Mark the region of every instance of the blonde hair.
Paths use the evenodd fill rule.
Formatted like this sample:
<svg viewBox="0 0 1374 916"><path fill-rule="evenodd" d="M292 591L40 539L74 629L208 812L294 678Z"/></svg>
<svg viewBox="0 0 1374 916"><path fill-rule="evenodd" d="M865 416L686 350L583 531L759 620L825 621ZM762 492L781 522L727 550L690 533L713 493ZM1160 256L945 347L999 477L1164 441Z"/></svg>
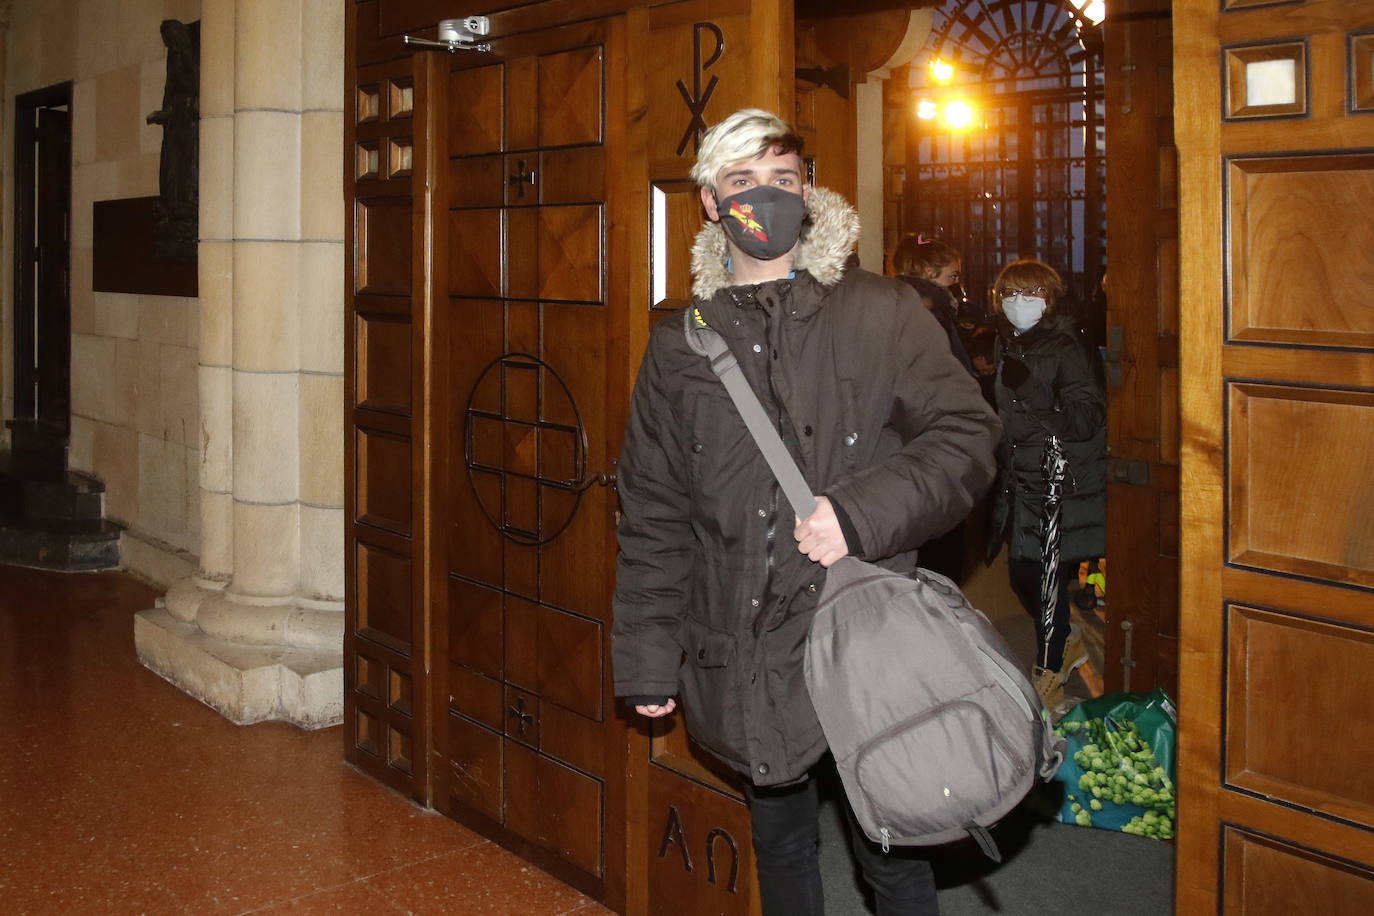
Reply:
<svg viewBox="0 0 1374 916"><path fill-rule="evenodd" d="M708 130L702 139L690 176L699 186L714 188L715 177L721 169L756 159L770 150L781 153L793 152L801 154L804 140L786 122L773 113L758 108L746 108L735 112Z"/></svg>
<svg viewBox="0 0 1374 916"><path fill-rule="evenodd" d="M997 277L992 298L995 311L1002 314L1002 302L1001 289L1006 288L1033 289L1039 286L1045 290L1046 314L1054 313L1056 302L1065 294L1065 287L1060 276L1052 267L1038 260L1026 258L1016 260L1004 267Z"/></svg>

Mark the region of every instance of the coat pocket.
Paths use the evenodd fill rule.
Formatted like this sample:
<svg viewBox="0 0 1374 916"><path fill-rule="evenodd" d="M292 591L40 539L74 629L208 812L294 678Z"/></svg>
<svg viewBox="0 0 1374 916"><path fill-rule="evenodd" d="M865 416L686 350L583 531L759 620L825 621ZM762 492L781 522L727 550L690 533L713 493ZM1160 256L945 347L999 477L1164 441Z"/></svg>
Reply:
<svg viewBox="0 0 1374 916"><path fill-rule="evenodd" d="M741 705L735 673L736 648L734 638L727 633L696 628L685 634L683 663L680 669L680 692L688 733L697 743L726 760L740 761L747 760L747 751L742 732Z"/></svg>
<svg viewBox="0 0 1374 916"><path fill-rule="evenodd" d="M727 633L702 630L687 633L686 646L686 661L688 665L700 668L724 668L729 666L734 659L735 642L733 636Z"/></svg>

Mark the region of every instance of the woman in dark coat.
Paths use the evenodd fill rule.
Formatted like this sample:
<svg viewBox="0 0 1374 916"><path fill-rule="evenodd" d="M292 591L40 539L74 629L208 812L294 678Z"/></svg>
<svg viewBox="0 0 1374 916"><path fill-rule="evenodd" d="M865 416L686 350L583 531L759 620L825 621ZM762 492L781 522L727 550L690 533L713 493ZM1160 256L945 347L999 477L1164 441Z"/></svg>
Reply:
<svg viewBox="0 0 1374 916"><path fill-rule="evenodd" d="M1064 301L1065 288L1057 272L1040 261L1022 258L1003 268L995 286L994 303L998 316L996 403L1004 429L999 455L1000 482L989 538L990 555L1007 542L1010 581L1023 605L1036 621L1039 651L1032 673L1038 690L1051 710L1062 702L1064 682L1086 656L1078 639L1070 640L1068 582L1080 561L1105 555L1106 396L1100 359L1077 329L1073 316L1055 308ZM1043 467L1046 439L1058 436L1068 464L1060 507L1060 564L1057 570L1057 598L1050 635L1046 640L1040 598L1040 582L1043 568L1041 539L1047 487Z"/></svg>

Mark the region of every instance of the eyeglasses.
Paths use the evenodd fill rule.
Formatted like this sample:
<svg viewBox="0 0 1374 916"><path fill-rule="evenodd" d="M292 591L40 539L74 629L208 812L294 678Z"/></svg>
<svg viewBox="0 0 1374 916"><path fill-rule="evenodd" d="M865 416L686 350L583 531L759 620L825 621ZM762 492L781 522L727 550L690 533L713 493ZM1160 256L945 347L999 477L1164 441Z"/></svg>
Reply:
<svg viewBox="0 0 1374 916"><path fill-rule="evenodd" d="M998 291L998 296L1003 299L1021 296L1036 298L1044 297L1046 293L1046 288L1039 286L1034 288L1026 289L1004 288Z"/></svg>

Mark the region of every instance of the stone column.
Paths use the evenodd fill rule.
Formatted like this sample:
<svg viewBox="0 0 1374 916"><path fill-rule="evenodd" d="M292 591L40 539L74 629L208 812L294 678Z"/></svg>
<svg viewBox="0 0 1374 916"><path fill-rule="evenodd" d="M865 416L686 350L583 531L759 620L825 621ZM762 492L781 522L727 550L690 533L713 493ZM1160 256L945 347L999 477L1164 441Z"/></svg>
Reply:
<svg viewBox="0 0 1374 916"><path fill-rule="evenodd" d="M860 262L869 269L881 273L885 268L885 154L893 145L893 127L898 141L903 139L899 125L885 123L883 104L883 86L893 69L909 63L927 42L933 25L934 9L925 8L909 11L904 36L889 58L876 68L867 72L864 81L855 87L858 189L855 204L866 230L859 243Z"/></svg>
<svg viewBox="0 0 1374 916"><path fill-rule="evenodd" d="M337 723L342 718L343 552L343 222L342 177L343 8L331 0L202 0L201 240L200 245L201 320L202 510L200 570L168 591L164 607L141 613L135 624L140 661L238 723L283 718L309 728Z"/></svg>

